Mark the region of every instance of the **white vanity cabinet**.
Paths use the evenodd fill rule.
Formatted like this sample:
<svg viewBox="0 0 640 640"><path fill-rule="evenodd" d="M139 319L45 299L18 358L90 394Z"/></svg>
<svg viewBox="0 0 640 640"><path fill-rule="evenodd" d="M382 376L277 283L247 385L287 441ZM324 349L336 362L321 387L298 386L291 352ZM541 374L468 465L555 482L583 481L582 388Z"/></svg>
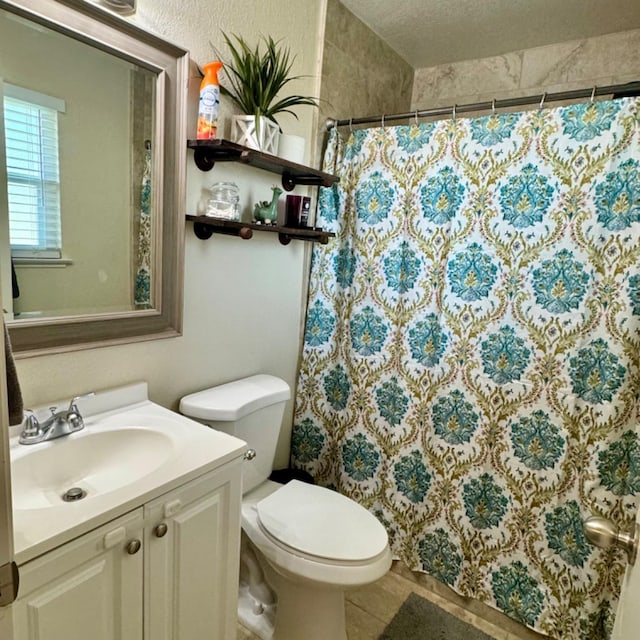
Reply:
<svg viewBox="0 0 640 640"><path fill-rule="evenodd" d="M204 640L231 640L236 638L236 613L240 530L241 462L240 457L150 501L132 511L21 566L18 600L13 604L14 640Z"/></svg>
<svg viewBox="0 0 640 640"><path fill-rule="evenodd" d="M136 541L141 544L143 533L143 509L139 508L20 567L20 581L18 598L13 604L14 640L138 640L142 637L143 623L143 555L141 545L136 553Z"/></svg>

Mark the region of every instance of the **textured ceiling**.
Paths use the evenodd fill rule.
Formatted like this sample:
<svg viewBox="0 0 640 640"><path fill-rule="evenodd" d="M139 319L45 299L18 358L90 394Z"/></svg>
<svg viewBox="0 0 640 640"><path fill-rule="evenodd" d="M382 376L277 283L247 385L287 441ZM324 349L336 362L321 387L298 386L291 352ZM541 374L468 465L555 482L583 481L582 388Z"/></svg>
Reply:
<svg viewBox="0 0 640 640"><path fill-rule="evenodd" d="M486 57L528 48L632 29L640 28L640 0L396 0L340 0L343 5L359 18L414 68L421 68L449 62Z"/></svg>

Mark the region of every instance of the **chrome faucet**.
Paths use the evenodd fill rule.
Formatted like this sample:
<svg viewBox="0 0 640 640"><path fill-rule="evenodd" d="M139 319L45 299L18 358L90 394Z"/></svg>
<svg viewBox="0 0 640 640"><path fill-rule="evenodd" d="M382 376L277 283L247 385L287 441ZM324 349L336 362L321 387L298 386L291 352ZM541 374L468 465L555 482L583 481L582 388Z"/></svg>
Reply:
<svg viewBox="0 0 640 640"><path fill-rule="evenodd" d="M32 411L25 418L23 430L19 437L19 442L26 445L35 444L68 435L84 428L84 421L76 403L78 399L88 397L95 396L94 391L83 395L72 398L67 409L59 411L56 406L50 407L51 415L41 425Z"/></svg>

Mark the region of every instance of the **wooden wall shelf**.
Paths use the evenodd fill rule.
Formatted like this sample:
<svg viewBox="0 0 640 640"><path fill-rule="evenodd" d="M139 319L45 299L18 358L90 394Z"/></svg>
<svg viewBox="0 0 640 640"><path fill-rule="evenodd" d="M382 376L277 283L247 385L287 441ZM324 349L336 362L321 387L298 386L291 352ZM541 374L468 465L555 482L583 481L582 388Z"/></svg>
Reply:
<svg viewBox="0 0 640 640"><path fill-rule="evenodd" d="M328 187L339 181L339 177L295 163L273 155L254 150L239 144L222 139L202 140L190 139L187 143L188 148L194 149L194 160L198 168L203 171L209 171L216 162L238 162L280 175L284 191L292 191L296 185L321 186Z"/></svg>
<svg viewBox="0 0 640 640"><path fill-rule="evenodd" d="M281 244L286 245L293 239L327 244L330 237L335 237L335 233L324 231L319 228L302 228L239 222L206 216L187 215L186 219L194 223L194 232L197 237L203 240L210 238L214 233L237 236L246 239L251 239L254 231L278 233L278 237Z"/></svg>

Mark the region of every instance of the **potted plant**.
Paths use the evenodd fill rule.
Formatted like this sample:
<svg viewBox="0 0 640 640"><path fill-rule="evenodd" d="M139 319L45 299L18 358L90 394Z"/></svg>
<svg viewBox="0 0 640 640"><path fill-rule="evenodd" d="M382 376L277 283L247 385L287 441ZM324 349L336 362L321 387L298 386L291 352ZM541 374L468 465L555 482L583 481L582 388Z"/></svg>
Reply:
<svg viewBox="0 0 640 640"><path fill-rule="evenodd" d="M228 80L228 86L221 86L221 93L229 97L246 115L232 117L231 140L252 148L273 154L277 153L280 128L275 116L280 113L288 113L298 118L292 107L300 105L318 106L318 101L314 98L296 94L285 96L280 95L284 87L289 83L302 77L290 75L294 60L288 48L282 46L272 38L263 36L253 50L242 37L235 35L230 37L222 33L230 54L230 60L224 61L224 72ZM260 47L261 42L265 44L263 52Z"/></svg>

